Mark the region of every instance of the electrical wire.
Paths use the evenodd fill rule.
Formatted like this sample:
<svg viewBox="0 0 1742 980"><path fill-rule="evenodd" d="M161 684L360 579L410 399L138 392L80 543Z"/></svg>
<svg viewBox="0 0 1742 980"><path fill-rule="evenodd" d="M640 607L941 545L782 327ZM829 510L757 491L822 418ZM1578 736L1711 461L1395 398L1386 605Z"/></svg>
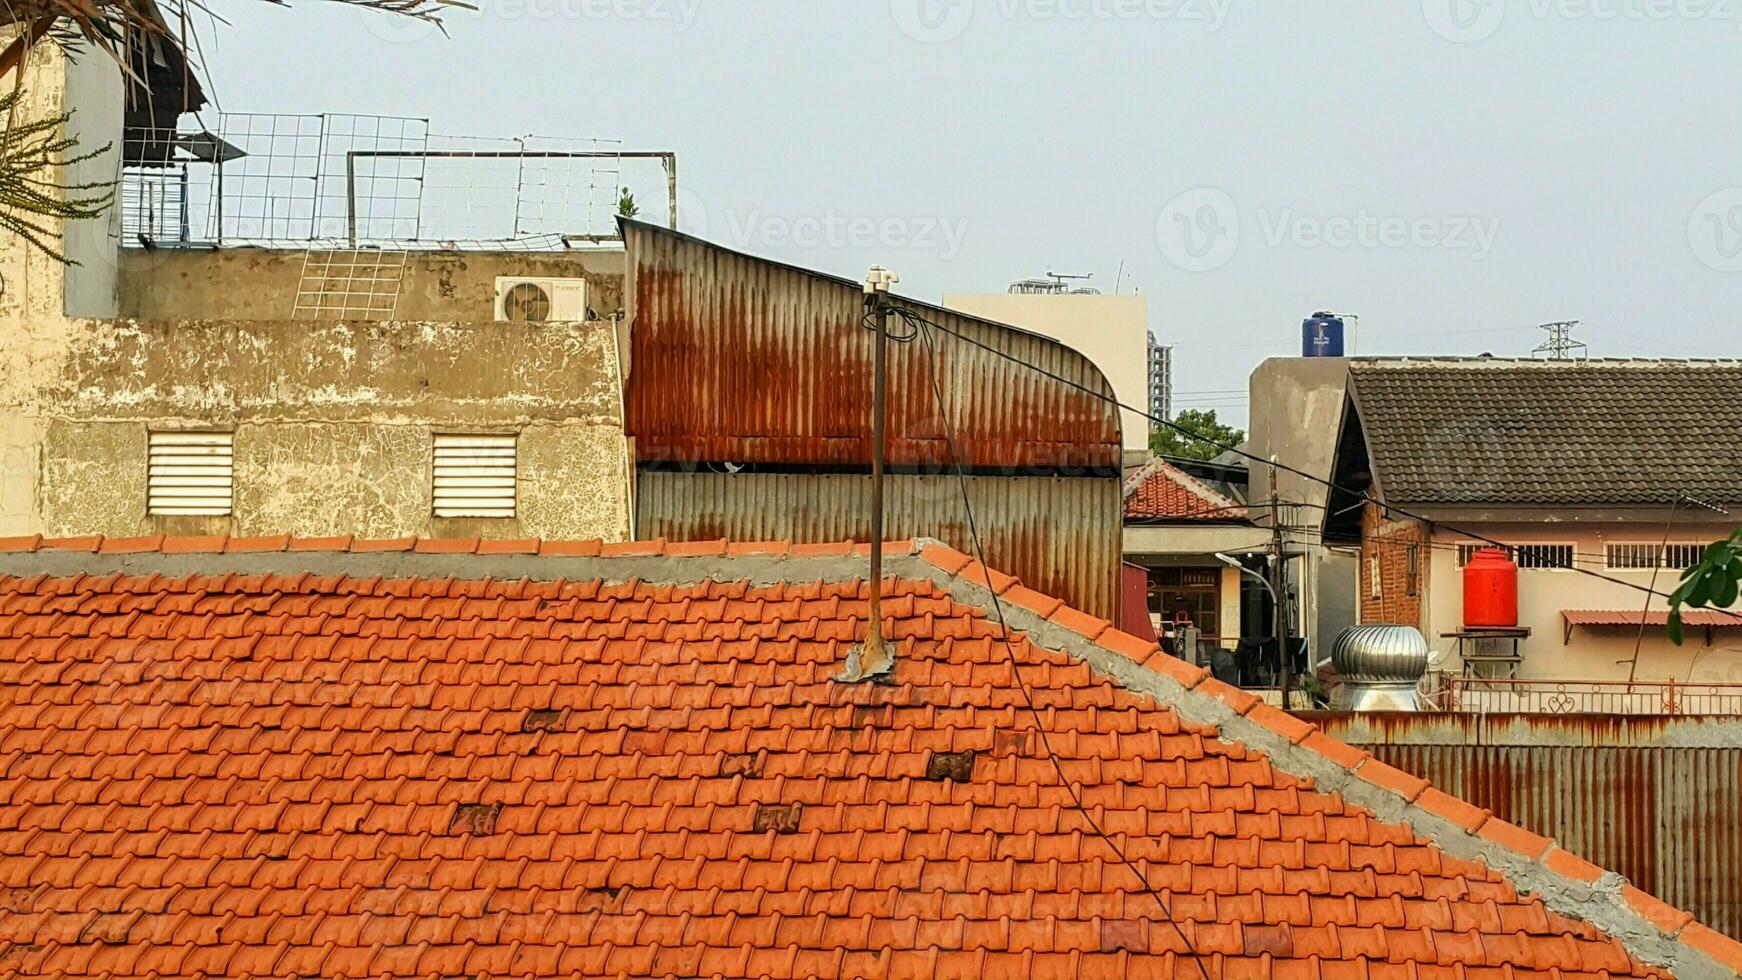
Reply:
<svg viewBox="0 0 1742 980"><path fill-rule="evenodd" d="M1015 682L1034 721L1043 749L1076 810L1092 830L1130 871L1153 900L1204 980L1212 980L1202 958L1174 916L1170 905L1149 881L1147 876L1094 818L1065 771L1055 751L1029 685L1023 680L1020 664L997 590L989 590L995 617ZM922 337L927 350L928 373L951 464L958 482L965 516L976 559L983 567L988 568L976 516L973 510L965 473L957 453L937 367L938 348L923 320L913 326L914 332Z"/></svg>
<svg viewBox="0 0 1742 980"><path fill-rule="evenodd" d="M1653 563L1651 585L1654 592L1662 564L1667 551L1675 520L1682 503L1681 493L1677 493L1665 525L1662 544L1658 552L1658 560ZM1630 692L1637 675L1637 669L1642 648L1653 595L1648 594L1641 612L1639 629L1637 633L1635 648L1631 659L1628 686Z"/></svg>
<svg viewBox="0 0 1742 980"><path fill-rule="evenodd" d="M1193 440L1260 464L1295 475L1365 502L1383 507L1389 512L1443 528L1495 547L1510 548L1507 544L1460 526L1433 520L1394 504L1387 504L1373 497L1370 491L1357 491L1275 459L1264 459L1238 447L1207 438L1170 420L1150 414L1144 409L1121 402L1114 396L1106 394L963 333L935 322L905 308L891 307L909 326L925 325L1099 400L1173 430ZM1656 591L1655 587L1627 581L1575 566L1570 571L1633 590L1668 598L1668 594Z"/></svg>

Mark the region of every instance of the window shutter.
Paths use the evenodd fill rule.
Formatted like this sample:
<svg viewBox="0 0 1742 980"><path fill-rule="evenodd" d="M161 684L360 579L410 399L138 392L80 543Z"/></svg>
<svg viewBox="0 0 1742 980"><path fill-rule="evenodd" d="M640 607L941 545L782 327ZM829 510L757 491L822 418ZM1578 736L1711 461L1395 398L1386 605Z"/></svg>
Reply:
<svg viewBox="0 0 1742 980"><path fill-rule="evenodd" d="M433 514L439 517L513 518L516 513L517 473L515 434L435 434L433 449Z"/></svg>
<svg viewBox="0 0 1742 980"><path fill-rule="evenodd" d="M233 494L233 432L150 431L148 435L147 513L156 516L228 516L232 514Z"/></svg>

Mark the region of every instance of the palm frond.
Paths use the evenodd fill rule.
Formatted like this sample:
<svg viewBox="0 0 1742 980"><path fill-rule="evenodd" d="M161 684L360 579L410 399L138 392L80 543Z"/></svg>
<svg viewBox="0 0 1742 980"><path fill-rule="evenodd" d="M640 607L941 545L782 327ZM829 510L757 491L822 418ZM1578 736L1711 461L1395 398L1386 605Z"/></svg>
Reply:
<svg viewBox="0 0 1742 980"><path fill-rule="evenodd" d="M109 145L79 153L76 138L65 135L63 127L69 118L68 113L20 122L13 113L24 93L15 88L0 93L0 113L13 120L0 138L0 226L61 262L71 262L53 242L60 234L53 222L99 218L114 198L114 184L107 182L66 183L57 176L64 168L96 158L110 149Z"/></svg>

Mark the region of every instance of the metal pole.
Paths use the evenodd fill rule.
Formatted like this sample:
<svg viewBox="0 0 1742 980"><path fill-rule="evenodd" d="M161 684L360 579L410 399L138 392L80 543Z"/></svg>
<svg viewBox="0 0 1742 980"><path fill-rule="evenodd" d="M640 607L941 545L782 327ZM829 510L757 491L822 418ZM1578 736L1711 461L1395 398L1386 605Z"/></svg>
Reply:
<svg viewBox="0 0 1742 980"><path fill-rule="evenodd" d="M668 184L669 229L678 230L679 220L677 158L675 153L669 153L662 157L665 167Z"/></svg>
<svg viewBox="0 0 1742 980"><path fill-rule="evenodd" d="M872 442L869 595L866 635L862 644L850 652L841 681L856 683L886 678L893 673L894 661L885 644L881 605L883 580L884 486L886 447L887 366L890 317L897 315L888 298L891 287L899 277L880 266L872 266L865 283L864 325L874 330L871 437Z"/></svg>
<svg viewBox="0 0 1742 980"><path fill-rule="evenodd" d="M215 180L216 188L215 203L216 218L213 229L214 245L221 246L223 239L224 166L224 161L220 158L215 167Z"/></svg>
<svg viewBox="0 0 1742 980"><path fill-rule="evenodd" d="M357 241L357 221L355 165L356 151L351 151L346 154L346 181L348 237L350 247L355 249Z"/></svg>
<svg viewBox="0 0 1742 980"><path fill-rule="evenodd" d="M1283 597L1286 593L1286 584L1284 571L1285 553L1277 478L1276 460L1273 456L1269 470L1270 496L1270 516L1273 533L1272 595L1275 608L1275 629L1278 645L1281 699L1283 711L1291 711L1291 673L1289 661L1287 607Z"/></svg>
<svg viewBox="0 0 1742 980"><path fill-rule="evenodd" d="M185 163L181 168L179 176L180 191L179 213L178 242L185 244L189 243L190 235L189 204L188 198L189 184L187 167Z"/></svg>
<svg viewBox="0 0 1742 980"><path fill-rule="evenodd" d="M889 318L893 315L886 303L875 313L876 331L873 368L872 467L871 542L870 572L871 586L867 645L881 653L883 627L881 609L884 527L884 478L886 447L887 353Z"/></svg>

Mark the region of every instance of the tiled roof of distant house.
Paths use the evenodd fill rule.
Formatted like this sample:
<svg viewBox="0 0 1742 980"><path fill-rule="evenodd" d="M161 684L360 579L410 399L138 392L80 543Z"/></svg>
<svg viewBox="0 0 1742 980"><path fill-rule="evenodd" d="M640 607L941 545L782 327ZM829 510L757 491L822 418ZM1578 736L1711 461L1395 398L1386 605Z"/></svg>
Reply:
<svg viewBox="0 0 1742 980"><path fill-rule="evenodd" d="M1669 507L1680 492L1713 503L1742 503L1742 362L1670 360L1560 361L1459 359L1353 361L1349 393L1358 413L1378 489L1386 503L1629 506Z"/></svg>
<svg viewBox="0 0 1742 980"><path fill-rule="evenodd" d="M1088 976L1402 980L1732 976L1742 969L1742 947L1544 840L1441 793L1135 639L935 544L894 546L885 605L897 663L887 684L838 681L866 614L865 547L154 539L0 540L0 773L0 962L15 975L74 977L988 977ZM1052 761L1147 881L1143 885L1075 807ZM1009 645L991 613L993 588L1015 634Z"/></svg>
<svg viewBox="0 0 1742 980"><path fill-rule="evenodd" d="M1163 459L1154 458L1125 481L1125 519L1129 522L1161 522L1176 521L1246 523L1250 518L1244 506Z"/></svg>

